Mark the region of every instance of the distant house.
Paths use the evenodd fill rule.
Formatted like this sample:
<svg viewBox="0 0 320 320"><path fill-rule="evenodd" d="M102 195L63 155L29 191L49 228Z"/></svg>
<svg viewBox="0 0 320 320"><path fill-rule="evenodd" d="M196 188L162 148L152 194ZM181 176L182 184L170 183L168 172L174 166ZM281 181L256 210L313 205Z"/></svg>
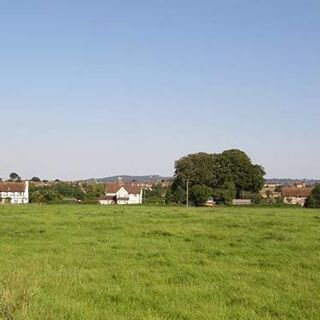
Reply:
<svg viewBox="0 0 320 320"><path fill-rule="evenodd" d="M142 191L143 191L142 187L136 185L122 184L107 184L106 189L105 195L99 198L100 204L105 205L117 204L121 205L132 204L142 204L142 200L143 196Z"/></svg>
<svg viewBox="0 0 320 320"><path fill-rule="evenodd" d="M307 187L303 184L298 184L294 186L284 187L281 189L281 193L283 200L284 203L289 204L304 206L306 200L310 195L312 191L313 188L309 187Z"/></svg>
<svg viewBox="0 0 320 320"><path fill-rule="evenodd" d="M281 191L280 193L281 186L278 184L274 184L268 183L270 184L265 184L263 188L260 191L260 196L264 199L274 203L279 198L281 198Z"/></svg>
<svg viewBox="0 0 320 320"><path fill-rule="evenodd" d="M29 183L27 182L0 182L0 197L1 203L21 204L25 204L29 203Z"/></svg>

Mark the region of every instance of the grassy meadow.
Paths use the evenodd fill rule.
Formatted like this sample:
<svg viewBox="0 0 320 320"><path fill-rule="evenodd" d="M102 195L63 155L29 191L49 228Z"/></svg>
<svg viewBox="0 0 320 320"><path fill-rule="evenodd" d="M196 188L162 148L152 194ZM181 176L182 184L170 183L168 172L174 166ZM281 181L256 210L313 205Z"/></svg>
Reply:
<svg viewBox="0 0 320 320"><path fill-rule="evenodd" d="M320 210L308 210L296 208L233 208L225 207L210 209L156 207L76 206L0 206L0 319L7 320L34 319L44 320L147 319L320 319Z"/></svg>

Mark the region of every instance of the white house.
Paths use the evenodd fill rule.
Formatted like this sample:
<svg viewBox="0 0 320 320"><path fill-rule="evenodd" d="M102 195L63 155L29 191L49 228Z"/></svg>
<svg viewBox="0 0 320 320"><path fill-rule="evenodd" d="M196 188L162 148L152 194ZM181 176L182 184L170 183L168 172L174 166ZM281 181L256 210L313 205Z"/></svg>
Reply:
<svg viewBox="0 0 320 320"><path fill-rule="evenodd" d="M135 185L126 185L112 184L108 184L106 187L106 191L105 195L99 198L100 205L101 204L105 205L116 204L122 205L129 204L142 204L143 193L142 195L143 190L142 187Z"/></svg>
<svg viewBox="0 0 320 320"><path fill-rule="evenodd" d="M29 182L27 181L25 182L1 182L0 185L0 199L1 203L23 204L25 204L29 203Z"/></svg>

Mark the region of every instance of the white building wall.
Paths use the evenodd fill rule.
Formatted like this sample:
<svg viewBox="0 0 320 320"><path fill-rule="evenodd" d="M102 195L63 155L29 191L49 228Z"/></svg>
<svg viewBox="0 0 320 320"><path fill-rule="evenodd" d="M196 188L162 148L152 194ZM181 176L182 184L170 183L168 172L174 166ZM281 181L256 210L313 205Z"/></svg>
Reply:
<svg viewBox="0 0 320 320"><path fill-rule="evenodd" d="M118 193L107 193L104 195L109 196L115 196L117 200L117 204L121 205L132 204L142 204L142 196L143 192L141 188L140 194L129 194L127 190L123 187L122 187L116 192ZM100 200L100 203L103 204L111 204L112 202L109 203L108 200Z"/></svg>
<svg viewBox="0 0 320 320"><path fill-rule="evenodd" d="M141 204L142 202L142 193L138 194L129 194L129 199L128 204Z"/></svg>
<svg viewBox="0 0 320 320"><path fill-rule="evenodd" d="M5 203L7 198L10 198L12 204L25 204L29 202L28 196L25 195L25 192L2 192L1 191L0 196L2 200L2 203Z"/></svg>
<svg viewBox="0 0 320 320"><path fill-rule="evenodd" d="M0 196L2 200L2 203L5 203L7 198L10 198L11 200L11 204L25 204L29 203L29 181L25 182L25 188L24 192L0 192Z"/></svg>
<svg viewBox="0 0 320 320"><path fill-rule="evenodd" d="M284 203L288 204L304 206L305 203L307 198L305 197L284 197L284 200L283 198Z"/></svg>
<svg viewBox="0 0 320 320"><path fill-rule="evenodd" d="M127 191L124 187L122 187L117 191L116 196L118 198L128 198L129 196L128 192Z"/></svg>
<svg viewBox="0 0 320 320"><path fill-rule="evenodd" d="M25 189L24 198L24 202L22 203L29 203L29 181L26 181L25 184Z"/></svg>

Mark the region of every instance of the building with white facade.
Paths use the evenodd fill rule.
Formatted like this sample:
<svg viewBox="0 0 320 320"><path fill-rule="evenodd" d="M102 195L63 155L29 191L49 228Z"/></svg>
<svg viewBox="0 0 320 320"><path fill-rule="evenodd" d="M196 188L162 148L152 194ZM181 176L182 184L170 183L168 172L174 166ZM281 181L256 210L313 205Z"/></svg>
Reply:
<svg viewBox="0 0 320 320"><path fill-rule="evenodd" d="M312 187L307 187L303 184L298 184L294 186L284 187L281 189L281 193L283 200L284 203L288 204L304 206L307 199L311 194L313 189Z"/></svg>
<svg viewBox="0 0 320 320"><path fill-rule="evenodd" d="M143 191L142 187L135 185L129 185L111 184L107 184L106 188L106 192L104 196L100 197L99 200L100 204L106 205L115 204L123 205L130 204L142 204L143 196Z"/></svg>
<svg viewBox="0 0 320 320"><path fill-rule="evenodd" d="M0 182L0 202L2 203L21 204L25 204L29 203L29 182L27 181L25 182Z"/></svg>

